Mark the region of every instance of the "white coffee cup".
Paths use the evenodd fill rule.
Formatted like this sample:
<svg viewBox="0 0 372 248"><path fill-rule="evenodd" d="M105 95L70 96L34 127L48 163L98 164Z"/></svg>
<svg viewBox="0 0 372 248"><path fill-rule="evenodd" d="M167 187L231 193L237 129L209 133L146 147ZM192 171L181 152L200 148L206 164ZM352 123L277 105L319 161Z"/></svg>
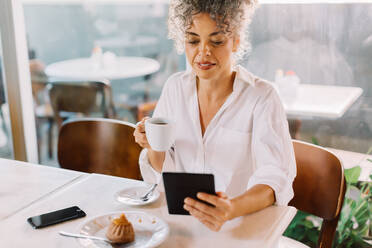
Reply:
<svg viewBox="0 0 372 248"><path fill-rule="evenodd" d="M159 117L154 117L156 118L151 118L146 120L145 123L145 128L147 139L152 149L156 151L167 151L172 145L174 141L175 123L171 120L167 118Z"/></svg>

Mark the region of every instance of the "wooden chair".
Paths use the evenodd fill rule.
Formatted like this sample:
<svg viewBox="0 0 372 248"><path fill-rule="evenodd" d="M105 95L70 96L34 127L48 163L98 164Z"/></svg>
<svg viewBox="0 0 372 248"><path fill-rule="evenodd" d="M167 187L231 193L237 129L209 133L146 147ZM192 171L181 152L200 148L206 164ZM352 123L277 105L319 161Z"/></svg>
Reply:
<svg viewBox="0 0 372 248"><path fill-rule="evenodd" d="M323 220L317 246L319 248L331 248L344 199L346 188L346 183L342 163L334 154L324 148L300 141L293 140L294 149L297 167L297 175L293 183L294 197L288 204L302 211L321 217ZM279 243L279 248L290 247L308 247L298 242L283 236Z"/></svg>
<svg viewBox="0 0 372 248"><path fill-rule="evenodd" d="M49 85L49 93L51 105L54 113L55 119L59 127L60 127L63 120L74 114L80 114L84 116L89 116L95 112L102 114L106 118L116 118L116 113L113 102L111 88L109 81L105 80L101 81L67 82L54 82Z"/></svg>
<svg viewBox="0 0 372 248"><path fill-rule="evenodd" d="M83 118L79 119L75 119L64 122L59 132L58 149L58 163L63 168L92 173L98 173L129 178L136 179L141 179L138 161L141 148L135 141L133 134L136 125L130 123L117 120L98 118Z"/></svg>

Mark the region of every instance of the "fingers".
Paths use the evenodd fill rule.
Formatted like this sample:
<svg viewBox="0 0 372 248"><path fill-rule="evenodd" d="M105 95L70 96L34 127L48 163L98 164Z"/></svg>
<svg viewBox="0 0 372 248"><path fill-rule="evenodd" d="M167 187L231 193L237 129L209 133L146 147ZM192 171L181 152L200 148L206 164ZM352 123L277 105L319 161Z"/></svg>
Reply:
<svg viewBox="0 0 372 248"><path fill-rule="evenodd" d="M225 214L221 210L214 207L209 206L206 204L188 197L188 198L185 199L185 205L197 210L200 212L204 213L204 214L209 216L213 216L213 219L217 219L219 221L225 221Z"/></svg>
<svg viewBox="0 0 372 248"><path fill-rule="evenodd" d="M196 218L210 229L214 231L219 231L221 227L224 222L219 220L218 220L212 216L205 213L189 205L185 204L184 207L190 214Z"/></svg>
<svg viewBox="0 0 372 248"><path fill-rule="evenodd" d="M228 196L223 192L216 192L217 196L223 199L228 199Z"/></svg>
<svg viewBox="0 0 372 248"><path fill-rule="evenodd" d="M198 220L210 229L217 232L218 231L219 231L222 225L216 225L204 219L200 219Z"/></svg>
<svg viewBox="0 0 372 248"><path fill-rule="evenodd" d="M135 140L140 146L144 148L148 148L149 144L148 143L147 138L145 133L141 134L143 133L139 133L138 135L135 135Z"/></svg>
<svg viewBox="0 0 372 248"><path fill-rule="evenodd" d="M149 119L149 117L146 117L136 124L135 132L134 130L133 135L135 138L136 143L137 143L143 148L150 148L149 144L148 143L145 131L145 126L144 124L147 119Z"/></svg>
<svg viewBox="0 0 372 248"><path fill-rule="evenodd" d="M220 198L217 196L212 195L204 193L199 193L197 194L197 198L198 198L215 206L221 205L220 204Z"/></svg>
<svg viewBox="0 0 372 248"><path fill-rule="evenodd" d="M199 192L197 195L198 199L202 200L211 204L215 206L217 210L220 210L221 214L221 218L225 220L228 220L231 209L231 203L228 198L228 197L225 193L221 192L217 192L217 195L218 196L205 193L203 193Z"/></svg>
<svg viewBox="0 0 372 248"><path fill-rule="evenodd" d="M151 117L144 117L141 121L136 124L136 130L141 133L144 133L145 131L145 121Z"/></svg>

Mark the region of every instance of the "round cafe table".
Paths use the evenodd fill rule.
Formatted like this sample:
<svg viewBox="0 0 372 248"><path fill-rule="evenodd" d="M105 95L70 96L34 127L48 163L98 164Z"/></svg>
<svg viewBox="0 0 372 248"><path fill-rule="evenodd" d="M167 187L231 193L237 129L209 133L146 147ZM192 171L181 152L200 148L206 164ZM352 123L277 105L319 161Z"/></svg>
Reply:
<svg viewBox="0 0 372 248"><path fill-rule="evenodd" d="M45 72L48 77L79 80L95 80L106 79L110 80L131 78L135 77L146 76L158 71L160 67L159 62L151 58L139 57L117 57L115 61L106 66L99 68L95 68L94 61L90 58L80 58L62 61L50 64L46 67Z"/></svg>

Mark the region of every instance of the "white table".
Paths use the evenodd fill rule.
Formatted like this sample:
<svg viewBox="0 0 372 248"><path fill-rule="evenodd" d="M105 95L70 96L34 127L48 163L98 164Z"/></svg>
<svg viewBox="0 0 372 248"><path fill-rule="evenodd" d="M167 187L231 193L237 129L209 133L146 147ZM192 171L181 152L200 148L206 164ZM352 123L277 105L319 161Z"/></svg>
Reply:
<svg viewBox="0 0 372 248"><path fill-rule="evenodd" d="M114 193L126 187L143 184L143 182L121 178L95 174L82 177L39 200L1 222L0 223L0 247L78 247L77 242L71 238L62 237L57 234L59 230L77 232L79 226L93 216L105 214L109 212L135 210L153 214L167 221L170 227L170 236L160 247L230 247L273 247L296 213L295 209L291 207L281 207L273 206L259 212L227 222L219 233L212 232L190 216L184 216L168 215L164 194L163 193L158 201L143 207L129 207L116 202L113 197ZM26 221L28 217L74 205L78 205L86 212L87 217L63 223L35 231ZM19 188L27 181L27 177L24 183L20 182ZM14 179L18 175L10 175Z"/></svg>
<svg viewBox="0 0 372 248"><path fill-rule="evenodd" d="M77 80L97 80L106 79L110 80L131 78L149 75L159 70L160 66L159 62L151 58L139 57L117 57L115 64L102 68L96 69L91 58L80 58L62 61L51 64L46 67L45 72L49 77Z"/></svg>
<svg viewBox="0 0 372 248"><path fill-rule="evenodd" d="M297 97L291 105L284 104L284 107L288 115L304 117L315 117L338 118L342 117L343 115L348 109L358 98L362 94L363 90L358 87L352 87L334 86L324 85L304 84L300 84Z"/></svg>
<svg viewBox="0 0 372 248"><path fill-rule="evenodd" d="M0 159L0 221L8 217L49 194L65 186L84 175L84 173L77 172L69 170L51 168L51 167L36 165L13 160L4 159Z"/></svg>

